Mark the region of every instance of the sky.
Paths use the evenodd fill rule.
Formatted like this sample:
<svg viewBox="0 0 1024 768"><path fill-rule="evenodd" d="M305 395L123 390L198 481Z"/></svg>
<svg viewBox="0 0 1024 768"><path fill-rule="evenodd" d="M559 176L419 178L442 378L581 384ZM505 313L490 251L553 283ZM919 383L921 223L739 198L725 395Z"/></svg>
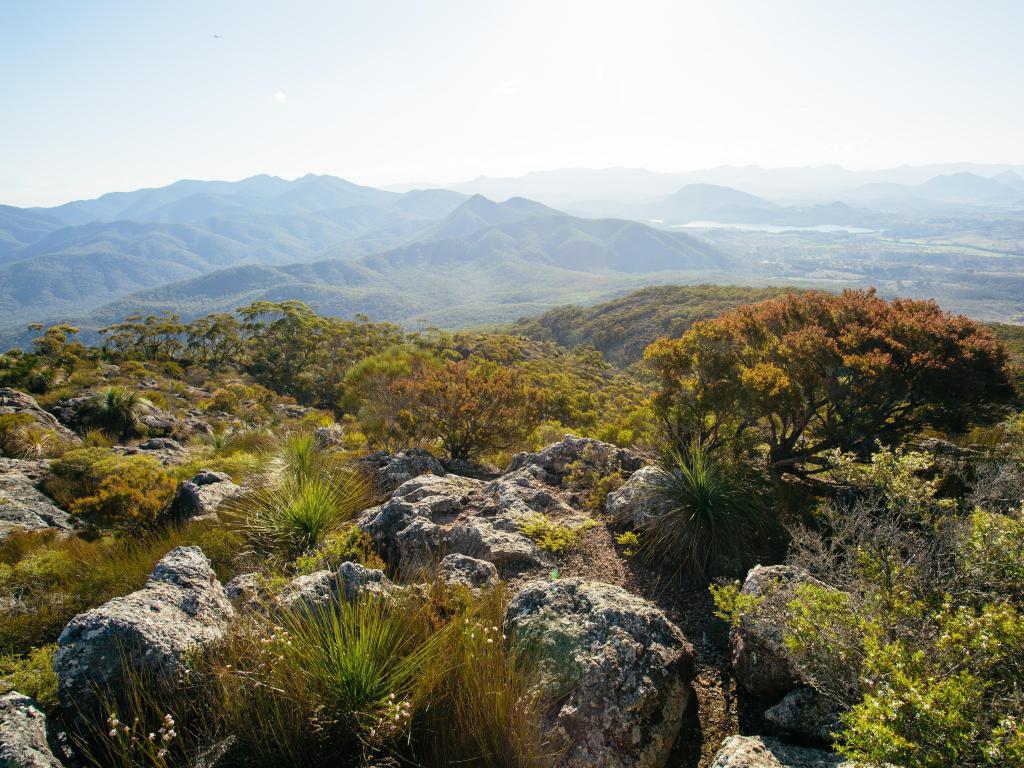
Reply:
<svg viewBox="0 0 1024 768"><path fill-rule="evenodd" d="M833 164L859 169L958 161L1024 163L1024 3L1019 0L924 1L754 0L631 0L624 2L557 0L304 1L115 0L0 0L0 204L46 205L185 179L237 179L264 172L288 178L324 172L373 186L415 181L446 182L564 167L640 167L662 171L685 171L722 165L801 166Z"/></svg>

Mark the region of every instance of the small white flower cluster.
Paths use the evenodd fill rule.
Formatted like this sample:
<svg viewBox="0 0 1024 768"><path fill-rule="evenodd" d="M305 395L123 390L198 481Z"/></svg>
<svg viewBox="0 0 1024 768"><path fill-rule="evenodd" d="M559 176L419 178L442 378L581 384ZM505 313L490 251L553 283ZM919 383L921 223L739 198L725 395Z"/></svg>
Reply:
<svg viewBox="0 0 1024 768"><path fill-rule="evenodd" d="M140 728L139 717L135 718L131 727L121 722L115 712L108 717L107 723L109 727L108 735L111 739L116 740L124 751L141 751L161 764L168 757L168 747L178 734L175 728L175 722L171 714L165 714L162 720L162 724L157 732L150 732L147 736L141 737L134 732Z"/></svg>
<svg viewBox="0 0 1024 768"><path fill-rule="evenodd" d="M402 732L412 715L412 706L409 700L399 701L394 693L390 693L383 711L378 718L374 726L370 728L367 734L371 742L381 743L392 739Z"/></svg>

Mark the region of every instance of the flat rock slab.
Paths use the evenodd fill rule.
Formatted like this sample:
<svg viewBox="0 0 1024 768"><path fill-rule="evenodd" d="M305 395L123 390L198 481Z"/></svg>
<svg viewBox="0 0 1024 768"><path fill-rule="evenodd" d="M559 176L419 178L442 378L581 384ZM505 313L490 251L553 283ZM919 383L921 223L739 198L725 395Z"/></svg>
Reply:
<svg viewBox="0 0 1024 768"><path fill-rule="evenodd" d="M840 756L828 751L790 745L773 738L758 736L742 736L738 735L726 739L715 758L711 768L858 768L857 764L845 760Z"/></svg>
<svg viewBox="0 0 1024 768"><path fill-rule="evenodd" d="M48 462L0 458L0 540L17 531L34 531L52 529L68 531L72 529L72 519L69 513L59 507L36 487L37 483L47 472Z"/></svg>

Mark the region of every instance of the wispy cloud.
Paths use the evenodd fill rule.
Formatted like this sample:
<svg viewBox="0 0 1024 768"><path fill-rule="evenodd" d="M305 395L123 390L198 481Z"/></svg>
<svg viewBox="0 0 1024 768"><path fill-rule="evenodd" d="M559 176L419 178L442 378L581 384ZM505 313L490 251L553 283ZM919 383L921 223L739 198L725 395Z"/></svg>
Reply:
<svg viewBox="0 0 1024 768"><path fill-rule="evenodd" d="M287 94L281 90L277 90L273 95L273 100L277 103L282 104L287 103L288 99Z"/></svg>
<svg viewBox="0 0 1024 768"><path fill-rule="evenodd" d="M498 95L512 95L518 93L525 81L523 78L510 78L494 89L494 93Z"/></svg>

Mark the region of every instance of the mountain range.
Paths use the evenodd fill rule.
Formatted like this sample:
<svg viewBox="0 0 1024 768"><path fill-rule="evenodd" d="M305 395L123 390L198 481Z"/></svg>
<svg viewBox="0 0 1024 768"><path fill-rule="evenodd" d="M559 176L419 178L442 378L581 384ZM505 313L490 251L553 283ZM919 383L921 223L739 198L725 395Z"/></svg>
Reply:
<svg viewBox="0 0 1024 768"><path fill-rule="evenodd" d="M811 229L825 225L875 232L915 228L929 211L943 217L948 210L1024 210L1024 168L971 166L988 176L961 169L916 181L921 169L892 169L885 178L845 189L835 197L792 204L711 182L688 183L642 200L641 193L677 183L681 176L629 169L552 171L511 180L490 179L449 189L384 190L312 173L292 181L262 174L236 182L182 180L164 187L114 193L48 208L0 207L0 337L18 337L29 322L71 320L91 329L137 311L173 310L188 317L261 299L299 298L337 315L365 312L377 319L450 326L507 321L569 301L590 301L660 281L758 280L756 264L776 264L777 247L767 249L772 258L751 261L750 252L684 227L698 221ZM705 177L780 179L865 178L863 174L829 168L784 170L712 169ZM803 267L813 279L845 279L848 271ZM587 193L561 208L550 205L550 197L569 198ZM534 189L545 202L505 192Z"/></svg>

